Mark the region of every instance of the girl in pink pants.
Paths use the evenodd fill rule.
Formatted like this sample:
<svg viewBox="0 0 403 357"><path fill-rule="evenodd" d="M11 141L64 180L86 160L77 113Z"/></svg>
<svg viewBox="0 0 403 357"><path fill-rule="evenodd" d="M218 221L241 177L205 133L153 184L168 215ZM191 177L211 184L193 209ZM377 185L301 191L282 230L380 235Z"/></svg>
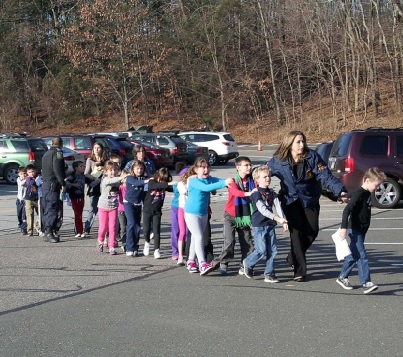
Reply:
<svg viewBox="0 0 403 357"><path fill-rule="evenodd" d="M99 252L103 252L103 242L108 231L109 236L108 240L109 254L114 255L116 254L115 248L117 232L118 210L117 211L118 206L119 188L121 181L128 175L124 173L120 176L116 177L119 169L114 161L107 161L104 167L104 174L101 183L101 195L98 202L98 209L99 225L98 234L97 249Z"/></svg>

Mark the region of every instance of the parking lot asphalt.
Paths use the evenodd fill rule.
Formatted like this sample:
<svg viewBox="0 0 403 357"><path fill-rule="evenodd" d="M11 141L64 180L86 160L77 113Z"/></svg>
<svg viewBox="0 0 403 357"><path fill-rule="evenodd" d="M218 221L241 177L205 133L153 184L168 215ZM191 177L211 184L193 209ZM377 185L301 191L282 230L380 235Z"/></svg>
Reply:
<svg viewBox="0 0 403 357"><path fill-rule="evenodd" d="M271 284L263 282L263 264L258 265L253 280L238 275L239 250L225 277L215 272L203 277L176 266L169 256L169 203L172 196L168 195L163 213L162 236L162 259L156 261L152 256L129 258L122 254L115 256L97 253L95 249L96 235L79 239L74 238L72 211L66 206L60 244L45 243L42 238L21 236L18 232L15 211L16 187L0 183L0 268L0 356L180 356L184 355L205 356L293 356L398 356L402 355L403 305L403 205L393 210L381 210L373 208L372 224L367 236L366 245L370 261L372 280L379 285L379 290L370 296L363 295L355 269L351 278L354 290L346 291L334 282L342 265L336 259L331 236L340 223L343 206L326 198L321 198L320 234L308 253L309 281L295 284L285 259L289 246L288 235L277 229L279 255L275 259L276 271L281 283ZM216 255L222 250L222 215L227 196L224 189L212 198L212 237ZM254 163L264 163L272 154L271 150L256 151L256 147L245 146L240 149L241 153L250 157ZM234 175L233 162L213 169L212 175L224 178ZM278 182L273 180L274 187L278 188Z"/></svg>

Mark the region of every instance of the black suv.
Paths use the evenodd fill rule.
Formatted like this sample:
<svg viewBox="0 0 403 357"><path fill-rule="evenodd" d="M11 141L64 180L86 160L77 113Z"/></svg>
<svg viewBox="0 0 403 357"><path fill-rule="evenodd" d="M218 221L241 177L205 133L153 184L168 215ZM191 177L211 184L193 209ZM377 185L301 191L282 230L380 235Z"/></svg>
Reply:
<svg viewBox="0 0 403 357"><path fill-rule="evenodd" d="M18 168L21 166L25 167L29 164L33 164L40 171L42 164L42 158L44 154L48 149L44 141L39 138L33 138L18 136L10 136L4 135L0 137L0 177L2 177L6 180L8 184L16 184L18 176Z"/></svg>
<svg viewBox="0 0 403 357"><path fill-rule="evenodd" d="M334 176L338 177L349 191L360 186L363 181L363 175L368 168L377 167L387 175L387 180L382 183L379 189L372 194L372 201L373 205L379 208L392 208L397 206L402 197L403 163L403 128L394 129L374 128L370 128L363 130L355 130L340 134L331 149L328 165Z"/></svg>
<svg viewBox="0 0 403 357"><path fill-rule="evenodd" d="M133 134L129 139L144 141L149 142L161 147L169 149L173 157L175 163L181 161L185 163L189 161L189 154L187 150L187 142L180 137L175 133L165 132L163 133L143 133Z"/></svg>

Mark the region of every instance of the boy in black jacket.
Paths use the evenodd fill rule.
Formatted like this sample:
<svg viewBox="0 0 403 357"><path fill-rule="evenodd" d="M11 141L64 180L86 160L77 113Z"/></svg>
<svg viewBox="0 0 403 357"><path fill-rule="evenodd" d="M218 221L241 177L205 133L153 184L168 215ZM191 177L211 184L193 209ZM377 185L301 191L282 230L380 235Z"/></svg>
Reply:
<svg viewBox="0 0 403 357"><path fill-rule="evenodd" d="M76 161L72 164L74 172L68 177L66 179L67 192L68 192L71 202L72 208L74 212L75 230L75 238L85 237L83 226L83 210L85 201L84 198L84 194L85 184L90 184L91 180L84 175L85 165L82 161Z"/></svg>
<svg viewBox="0 0 403 357"><path fill-rule="evenodd" d="M378 289L378 286L371 282L370 272L368 260L364 244L366 233L370 225L371 215L371 193L375 191L383 181L387 178L385 174L376 167L367 170L364 176L364 182L358 189L347 195L350 199L343 212L340 234L342 238L346 238L347 232L351 241L349 246L352 253L345 258L339 277L335 281L346 290L352 290L353 288L349 282L348 277L357 262L359 278L364 290L364 294L367 294Z"/></svg>

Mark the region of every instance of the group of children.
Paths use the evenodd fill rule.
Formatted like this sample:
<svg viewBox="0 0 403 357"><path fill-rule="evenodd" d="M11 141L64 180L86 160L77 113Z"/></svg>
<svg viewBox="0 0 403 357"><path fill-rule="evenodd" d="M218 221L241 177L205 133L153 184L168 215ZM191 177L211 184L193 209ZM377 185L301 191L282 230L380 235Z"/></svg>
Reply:
<svg viewBox="0 0 403 357"><path fill-rule="evenodd" d="M120 171L120 157L113 157L104 164L100 188L101 194L98 204L99 227L96 248L102 253L107 239L110 254L115 256L119 231L123 250L128 257L138 256L141 230L144 236L143 255L150 255L150 236L154 235L154 259L161 258L160 239L162 208L167 190L174 192L171 208L171 235L172 257L179 265L186 266L189 272L205 275L218 268L221 275L226 275L229 261L234 258L235 236L237 232L241 251L240 274L252 279L254 268L260 260L265 259L264 281L270 283L280 282L275 274L274 261L277 252L275 226L281 224L284 232L288 231L288 224L278 196L270 187L271 175L269 168L266 164L253 169L249 157L242 156L235 159L236 178L221 179L210 176L210 164L205 158L198 158L190 168L179 165L175 168L180 180L174 182L167 168L161 168L149 177L144 161L134 160L127 169ZM370 196L385 178L385 174L375 167L365 173L363 185L349 195L350 199L343 213L341 236L350 236L351 255L346 257L337 283L345 289L352 290L348 277L355 263L358 264L359 277L365 293L370 293L378 288L370 279L368 260L364 245L365 235L369 227L371 212ZM40 212L40 195L41 177L36 175L35 167L29 165L24 169L19 169L17 208L19 227L23 233L32 236L35 227L40 233L40 222L35 226L34 213ZM228 187L228 199L224 212L224 223L223 227L224 243L217 263L212 258L209 219L211 215L210 193ZM66 178L66 185L74 212L76 237L83 237L83 227L84 189L86 184L90 184L84 174L84 162L74 162L74 172Z"/></svg>

